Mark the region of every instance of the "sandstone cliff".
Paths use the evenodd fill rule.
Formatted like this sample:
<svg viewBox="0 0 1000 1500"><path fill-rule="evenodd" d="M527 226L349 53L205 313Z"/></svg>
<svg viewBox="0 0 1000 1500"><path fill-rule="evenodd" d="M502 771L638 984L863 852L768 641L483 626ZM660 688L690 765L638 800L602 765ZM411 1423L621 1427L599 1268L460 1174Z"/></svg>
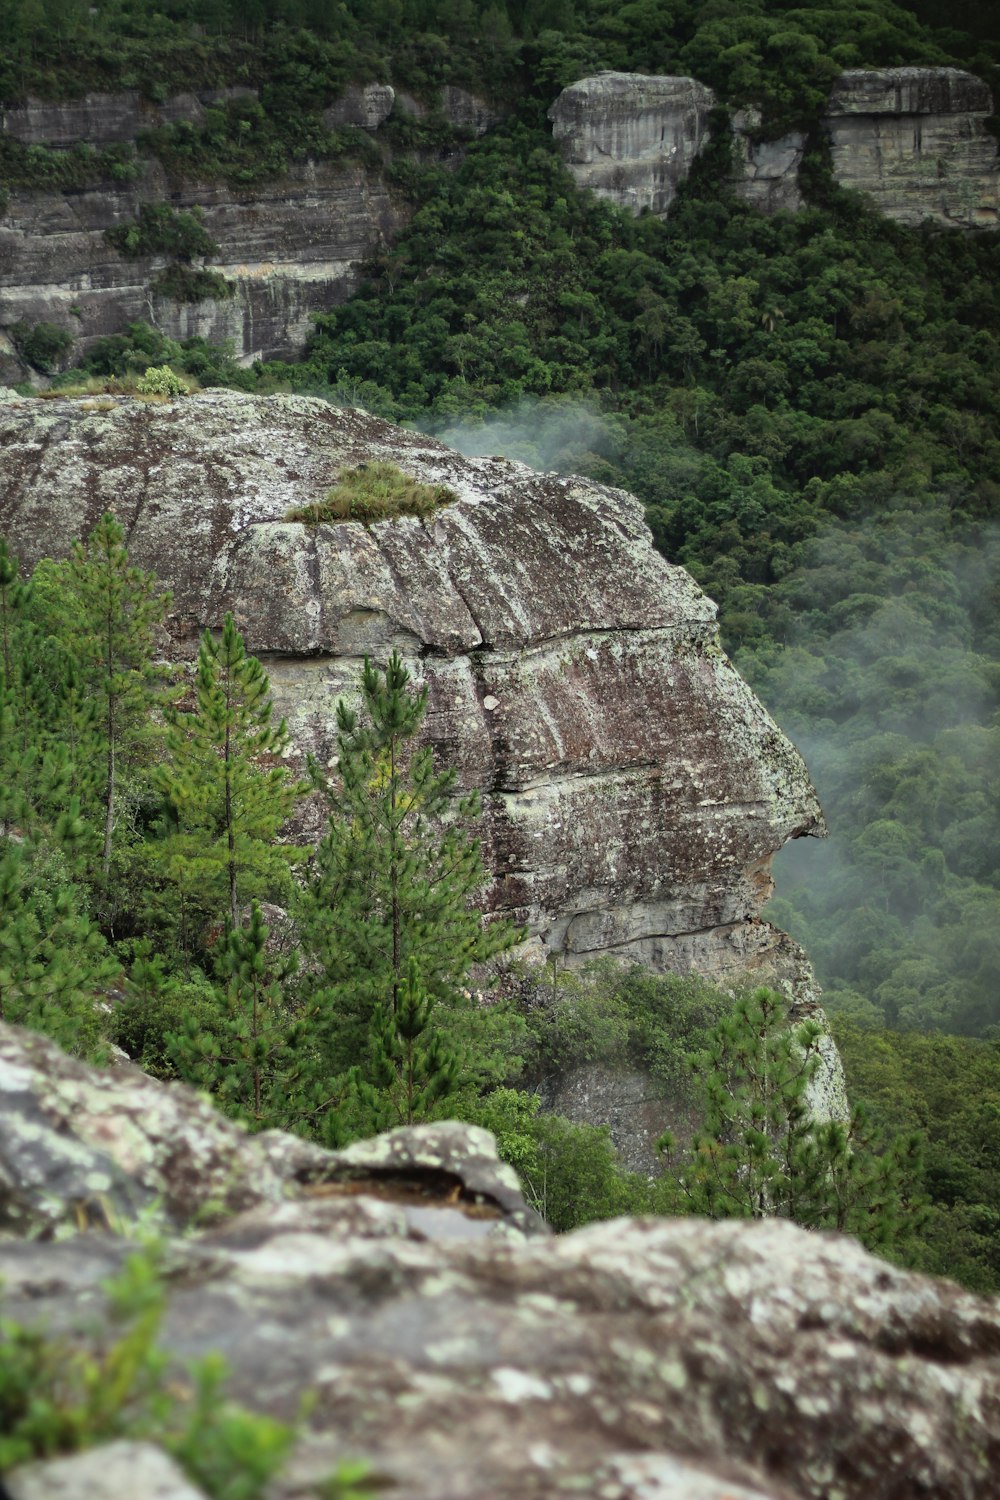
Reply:
<svg viewBox="0 0 1000 1500"><path fill-rule="evenodd" d="M641 75L608 71L575 83L563 91L549 112L554 137L578 184L633 212L648 209L657 214L664 214L707 139L709 113L716 103L712 90L690 78Z"/></svg>
<svg viewBox="0 0 1000 1500"><path fill-rule="evenodd" d="M300 161L282 177L248 188L229 188L217 181L169 182L161 165L139 146L140 177L134 182L63 190L12 190L0 215L0 356L8 352L7 378L17 378L3 331L19 320L55 322L74 335L77 357L101 336L122 331L129 321L144 319L178 340L196 334L216 342L229 339L241 361L294 355L306 341L310 315L343 301L359 284L358 264L396 236L409 214L405 200L391 195L379 169L348 160ZM82 142L97 148L137 141L142 132L160 125L203 124L207 110L237 96L257 97L251 89L227 89L180 95L154 106L133 92L58 102L32 101L19 108L0 109L0 130L27 145L63 149ZM221 248L211 267L236 284L233 298L182 304L153 292L149 285L166 263L163 257L125 258L105 242L104 231L135 216L141 204L166 202L179 211L201 206L207 232ZM390 85L374 84L350 89L324 113L324 125L376 132L391 113L424 113L418 101L396 97ZM470 134L482 133L498 118L485 101L458 88L445 89L441 109L454 124Z"/></svg>
<svg viewBox="0 0 1000 1500"><path fill-rule="evenodd" d="M297 750L330 754L335 700L354 686L363 654L382 659L396 646L430 687L427 735L465 788L478 787L484 799L484 854L493 874L486 905L512 913L548 949L574 962L609 949L666 970L694 969L724 980L752 972L797 981L802 957L758 916L770 889L770 859L787 838L821 832L821 816L804 765L718 647L714 607L686 574L654 552L637 500L588 481L541 475L503 459L464 459L430 439L312 399L211 392L171 405L123 398L0 402L0 525L24 563L61 553L111 505L127 532L131 554L173 589L172 634L176 653L192 656L202 627L218 628L228 608L269 671L278 708L287 715ZM386 456L419 479L446 484L459 498L429 519L307 527L282 519L292 506L320 500L343 467Z"/></svg>
<svg viewBox="0 0 1000 1500"><path fill-rule="evenodd" d="M983 123L993 110L989 86L972 75L948 68L900 68L844 72L833 87L823 123L830 140L834 176L842 186L865 192L889 218L912 225L928 219L965 228L1000 227L1000 173L995 142ZM665 213L705 138L707 115L716 102L712 92L692 80L605 72L573 84L560 95L549 112L554 135L577 182L627 209ZM733 118L738 194L766 212L799 207L797 175L806 142L800 133L771 142L761 140L758 116L746 111Z"/></svg>
<svg viewBox="0 0 1000 1500"><path fill-rule="evenodd" d="M1000 170L996 139L984 128L984 118L992 113L991 90L982 80L954 69L895 68L878 72L848 71L834 84L826 116L834 173L841 186L867 193L882 212L899 223L918 224L926 218L967 228L996 229L1000 223Z"/></svg>
<svg viewBox="0 0 1000 1500"><path fill-rule="evenodd" d="M453 1124L415 1127L333 1154L276 1132L249 1138L188 1089L157 1084L132 1068L102 1075L62 1056L48 1040L0 1025L0 1261L5 1316L84 1348L108 1339L108 1281L134 1247L125 1236L140 1212L164 1234L168 1302L162 1343L175 1362L220 1350L230 1365L229 1395L272 1416L295 1419L308 1393L306 1430L267 1493L272 1500L318 1500L326 1475L345 1458L369 1460L379 1493L403 1500L545 1500L564 1494L655 1500L993 1500L1000 1457L999 1305L876 1260L848 1238L807 1233L786 1221L614 1220L558 1238L542 1234L484 1131ZM156 1449L118 1446L5 1474L11 1500L134 1500L138 1493L199 1500L201 1491L167 1475Z"/></svg>

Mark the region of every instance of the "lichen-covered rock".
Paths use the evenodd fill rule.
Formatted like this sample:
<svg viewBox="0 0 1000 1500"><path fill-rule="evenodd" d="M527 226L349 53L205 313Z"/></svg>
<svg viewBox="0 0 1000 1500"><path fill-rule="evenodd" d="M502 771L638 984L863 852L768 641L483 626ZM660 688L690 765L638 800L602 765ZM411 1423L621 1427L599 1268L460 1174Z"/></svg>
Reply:
<svg viewBox="0 0 1000 1500"><path fill-rule="evenodd" d="M126 1231L139 1221L177 1227L207 1222L302 1195L341 1201L363 1192L403 1205L393 1223L412 1226L421 1239L444 1222L434 1210L445 1203L452 1211L451 1237L500 1228L530 1234L545 1230L537 1214L526 1207L515 1172L497 1159L492 1135L478 1127L452 1122L411 1127L333 1153L277 1130L254 1135L217 1113L205 1097L184 1086L163 1084L130 1066L98 1071L67 1056L49 1039L0 1023L0 1237L48 1236L91 1226ZM481 1229L462 1228L469 1219Z"/></svg>
<svg viewBox="0 0 1000 1500"><path fill-rule="evenodd" d="M692 78L644 75L607 71L580 80L562 91L549 111L554 137L577 183L635 213L647 207L657 214L665 213L707 138L709 114L716 101L712 91Z"/></svg>
<svg viewBox="0 0 1000 1500"><path fill-rule="evenodd" d="M985 129L985 118L993 112L992 92L983 80L952 68L910 68L845 71L833 86L824 122L830 139L834 176L842 186L867 193L883 213L900 223L918 224L926 218L967 228L997 228L1000 224L1000 171L996 139Z"/></svg>
<svg viewBox="0 0 1000 1500"><path fill-rule="evenodd" d="M289 1419L310 1391L309 1433L270 1493L277 1500L315 1500L321 1480L344 1458L368 1458L381 1484L400 1500L547 1500L559 1494L750 1500L993 1500L1000 1453L1000 1308L943 1283L893 1269L845 1238L807 1233L785 1221L617 1220L558 1238L515 1242L479 1237L418 1239L393 1204L356 1200L288 1203L170 1246L166 1346L185 1361L219 1349L230 1363L229 1393L243 1403ZM92 1338L105 1280L121 1263L127 1247L94 1235L61 1245L0 1243L7 1316L46 1323L57 1337Z"/></svg>
<svg viewBox="0 0 1000 1500"><path fill-rule="evenodd" d="M804 765L718 647L714 607L685 572L655 552L636 499L585 480L539 475L506 459L464 459L431 439L312 399L211 392L170 405L61 399L0 405L0 527L24 563L62 553L111 506L126 529L132 558L172 587L174 649L190 657L203 627L218 628L227 608L268 670L278 710L287 716L296 751L332 755L335 701L356 688L362 657L383 660L395 646L430 690L426 734L441 763L456 767L459 785L483 794L483 855L493 875L483 903L522 922L541 943L573 962L610 949L662 969L696 969L725 981L787 969L788 947L757 915L770 892L769 860L787 838L821 831L821 816ZM309 527L283 519L290 508L321 500L340 471L367 459L389 459L420 480L448 487L457 498L427 519Z"/></svg>

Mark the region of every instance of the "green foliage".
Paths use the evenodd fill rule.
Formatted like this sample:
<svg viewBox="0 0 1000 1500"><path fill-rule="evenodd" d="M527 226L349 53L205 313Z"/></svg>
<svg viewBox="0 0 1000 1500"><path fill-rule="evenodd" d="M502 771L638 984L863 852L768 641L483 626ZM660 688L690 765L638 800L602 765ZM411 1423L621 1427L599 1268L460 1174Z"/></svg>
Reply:
<svg viewBox="0 0 1000 1500"><path fill-rule="evenodd" d="M175 262L155 275L149 284L151 292L179 303L193 303L205 300L229 300L235 295L235 284L218 272L205 269L196 269L188 265Z"/></svg>
<svg viewBox="0 0 1000 1500"><path fill-rule="evenodd" d="M995 1295L1000 1289L1000 1044L957 1037L877 1030L836 1014L832 1024L850 1087L868 1101L874 1121L885 1131L919 1131L926 1137L925 1182L931 1211L914 1247L914 1263L930 1273L949 1276L978 1292Z"/></svg>
<svg viewBox="0 0 1000 1500"><path fill-rule="evenodd" d="M922 1171L921 1139L913 1133L878 1141L863 1109L854 1108L849 1123L815 1120L808 1107L807 1090L821 1063L819 1023L811 1021L789 1026L787 1002L763 987L738 1000L732 1012L710 1032L705 1052L691 1058L703 1098L704 1126L667 1184L667 1202L674 1184L688 1210L714 1217L788 1217L809 1228L829 1228L856 1234L868 1248L897 1252L921 1226L924 1208L918 1187Z"/></svg>
<svg viewBox="0 0 1000 1500"><path fill-rule="evenodd" d="M167 255L185 263L196 257L214 257L220 249L205 229L201 210L196 208L189 212L178 211L168 204L143 203L135 220L118 223L105 232L106 241L128 258L158 255Z"/></svg>
<svg viewBox="0 0 1000 1500"><path fill-rule="evenodd" d="M165 1040L180 1077L213 1093L221 1108L257 1129L295 1124L297 1119L292 1099L308 1040L304 1022L294 1014L287 996L295 959L282 959L268 952L269 929L264 923L258 903L254 901L248 928L230 928L216 963L224 985L225 1006L207 1029L198 1013L187 1011L180 1029Z"/></svg>
<svg viewBox="0 0 1000 1500"><path fill-rule="evenodd" d="M562 1233L596 1220L650 1211L652 1203L650 1183L640 1175L623 1171L606 1127L577 1124L557 1115L541 1112L539 1097L513 1088L499 1088L490 1093L471 1112L471 1118L496 1134L499 1155L517 1170L527 1202L556 1230Z"/></svg>
<svg viewBox="0 0 1000 1500"><path fill-rule="evenodd" d="M74 342L72 334L54 323L43 322L31 326L22 320L12 325L10 332L11 338L18 352L26 363L44 374L52 374L61 364Z"/></svg>
<svg viewBox="0 0 1000 1500"><path fill-rule="evenodd" d="M330 813L328 828L316 851L316 875L301 906L303 942L310 959L311 1037L316 1050L317 1098L326 1098L333 1080L356 1066L362 1082L380 1086L388 1063L398 1068L404 1005L413 1015L405 1024L425 1051L424 1076L451 1076L451 1064L427 1032L432 1013L437 1030L448 1029L450 1051L479 1020L466 986L469 967L509 947L517 935L506 921L486 923L469 903L485 879L477 845L466 829L479 810L476 796L455 796L455 771L435 769L432 749L414 744L427 704L427 690L410 691L410 672L395 652L383 673L367 659L361 676L361 713L342 699L337 705L337 781L325 787ZM482 1053L483 1032L474 1066L464 1058L463 1082L477 1082L477 1073L498 1065ZM419 967L419 984L411 973L411 960Z"/></svg>
<svg viewBox="0 0 1000 1500"><path fill-rule="evenodd" d="M312 525L341 520L349 520L367 523L409 515L426 518L441 506L454 502L457 496L445 486L424 483L406 474L389 461L370 461L344 473L322 502L292 509L284 519Z"/></svg>
<svg viewBox="0 0 1000 1500"><path fill-rule="evenodd" d="M57 854L0 840L0 1020L46 1033L71 1052L87 1055L95 1051L101 1034L100 999L116 978L120 968L87 915L83 894L68 878Z"/></svg>
<svg viewBox="0 0 1000 1500"><path fill-rule="evenodd" d="M112 1321L102 1346L93 1352L10 1320L0 1321L0 1475L24 1461L70 1453L119 1437L153 1440L172 1453L190 1477L214 1500L258 1500L290 1453L296 1429L226 1401L223 1392L227 1366L219 1356L209 1356L194 1367L188 1384L179 1380L157 1342L167 1299L155 1250L129 1254L117 1276L105 1284ZM363 1466L347 1465L330 1478L330 1493L338 1500L353 1500L366 1490Z"/></svg>
<svg viewBox="0 0 1000 1500"><path fill-rule="evenodd" d="M172 398L188 394L190 389L186 381L168 365L148 367L137 383L138 394Z"/></svg>
<svg viewBox="0 0 1000 1500"><path fill-rule="evenodd" d="M379 1002L374 1007L371 1025L371 1084L358 1080L359 1099L376 1128L384 1130L412 1124L439 1114L457 1090L462 1060L431 1024L435 1003L421 984L416 958L411 955L394 1010Z"/></svg>
<svg viewBox="0 0 1000 1500"><path fill-rule="evenodd" d="M273 722L269 682L258 660L248 654L231 613L226 614L220 641L206 631L200 643L194 706L172 712L167 740L168 758L158 772L157 782L167 805L169 819L163 840L152 856L159 873L176 892L185 929L184 946L191 944L190 924L225 917L234 931L241 926L241 902L251 895L283 895L289 890L288 853L273 842L302 789L279 760L289 741L286 724Z"/></svg>

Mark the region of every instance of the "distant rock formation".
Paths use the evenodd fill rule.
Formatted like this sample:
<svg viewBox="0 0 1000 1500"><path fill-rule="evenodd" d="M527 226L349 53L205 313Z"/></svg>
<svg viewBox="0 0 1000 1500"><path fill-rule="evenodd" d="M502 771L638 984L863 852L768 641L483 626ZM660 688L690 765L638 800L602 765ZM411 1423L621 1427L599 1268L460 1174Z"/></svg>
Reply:
<svg viewBox="0 0 1000 1500"><path fill-rule="evenodd" d="M963 228L1000 228L1000 167L996 138L985 130L984 119L993 112L992 94L987 84L975 76L950 68L896 68L877 71L850 70L837 79L830 96L825 121L830 140L834 175L842 186L868 194L881 211L896 222L914 225L928 219Z"/></svg>
<svg viewBox="0 0 1000 1500"><path fill-rule="evenodd" d="M134 1223L163 1234L167 1305L161 1344L182 1363L218 1350L228 1364L227 1397L276 1418L305 1421L302 1436L267 1492L271 1500L312 1500L338 1463L367 1459L378 1491L399 1500L536 1500L567 1494L641 1500L994 1500L1000 1463L1000 1309L997 1302L888 1265L843 1236L805 1232L786 1220L617 1219L558 1237L544 1234L485 1131L452 1123L403 1130L332 1153L276 1131L250 1138L189 1089L155 1083L131 1067L106 1075L65 1058L50 1041L0 1024L0 1264L5 1318L85 1348L108 1336L109 1281L134 1249ZM133 1499L140 1493L200 1500L153 1451L118 1445L90 1454L5 1472L4 1491L12 1500Z"/></svg>
<svg viewBox="0 0 1000 1500"><path fill-rule="evenodd" d="M172 629L176 654L192 657L200 630L219 627L228 608L264 663L298 751L331 755L336 698L356 689L361 659L399 649L431 692L426 734L463 786L483 794L483 854L493 876L485 903L526 925L540 949L574 963L609 950L661 970L697 971L727 983L743 977L770 978L808 999L801 952L758 916L771 888L770 859L789 837L822 833L822 817L804 764L719 648L714 606L687 575L654 551L638 500L584 479L540 475L507 459L467 459L424 436L313 399L213 391L169 405L124 398L0 402L0 528L24 563L64 552L111 504L127 532L132 559L155 570L173 592ZM458 498L428 519L309 527L283 519L291 507L319 501L345 466L387 458L418 479L448 486Z"/></svg>
<svg viewBox="0 0 1000 1500"><path fill-rule="evenodd" d="M549 111L554 137L577 183L635 213L647 208L655 214L665 213L707 139L709 113L716 103L712 90L690 78L643 75L606 71L575 83L563 91Z"/></svg>
<svg viewBox="0 0 1000 1500"><path fill-rule="evenodd" d="M887 217L909 225L928 219L964 228L1000 228L1000 170L996 140L984 127L993 106L989 86L974 76L949 67L845 71L834 85L823 121L830 139L835 178L842 186L867 193ZM717 101L711 91L691 79L606 72L584 79L563 90L549 112L554 135L577 182L629 211L665 214L705 139L708 114ZM746 201L768 213L800 207L797 176L806 141L796 132L775 141L762 141L757 112L744 110L733 118L738 171L735 189Z"/></svg>

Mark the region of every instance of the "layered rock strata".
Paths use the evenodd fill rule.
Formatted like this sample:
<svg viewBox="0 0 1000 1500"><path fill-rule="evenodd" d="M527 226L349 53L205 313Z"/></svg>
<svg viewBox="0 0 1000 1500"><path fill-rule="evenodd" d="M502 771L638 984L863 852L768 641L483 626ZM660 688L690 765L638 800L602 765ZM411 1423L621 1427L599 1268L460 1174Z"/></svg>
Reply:
<svg viewBox="0 0 1000 1500"><path fill-rule="evenodd" d="M61 1057L50 1042L0 1025L0 1206L13 1194L42 1213L0 1233L4 1316L72 1346L108 1345L109 1281L130 1254L128 1188L138 1205L186 1176L195 1188L175 1196L172 1220L159 1208L168 1301L162 1336L175 1397L186 1364L219 1350L231 1370L226 1394L273 1417L308 1418L296 1448L266 1492L272 1500L317 1500L331 1471L346 1459L367 1460L377 1492L404 1500L540 1500L571 1493L622 1500L993 1500L1000 1461L1000 1311L998 1304L878 1261L848 1238L806 1232L786 1221L618 1220L557 1237L517 1229L538 1227L482 1132L459 1125L420 1127L361 1144L345 1178L344 1153L329 1153L277 1132L250 1140L228 1121L213 1126L195 1093L127 1071L110 1094L104 1076ZM137 1478L173 1500L199 1500L150 1450L110 1448L102 1465L91 1456L16 1469L2 1480L12 1500L98 1495L104 1500L135 1500ZM73 1234L90 1211L74 1194L101 1176L94 1155L120 1187L119 1233ZM253 1154L268 1163L258 1196L227 1216L211 1194L226 1175L227 1150L240 1184ZM75 1178L65 1172L67 1152L78 1144L91 1154Z"/></svg>
<svg viewBox="0 0 1000 1500"><path fill-rule="evenodd" d="M989 86L974 76L949 67L845 71L834 85L823 122L830 139L834 177L842 186L867 193L886 216L900 223L917 224L926 219L965 228L997 228L1000 223L1000 171L995 140L984 124L993 107ZM665 213L706 139L707 117L717 101L711 91L691 79L605 72L579 81L563 91L549 112L553 133L577 182L627 210ZM805 150L805 136L795 132L773 142L761 139L759 115L748 110L733 117L733 133L738 168L733 188L741 198L765 212L799 208L798 169Z"/></svg>
<svg viewBox="0 0 1000 1500"><path fill-rule="evenodd" d="M0 378L17 379L22 373L4 331L19 321L57 323L73 335L77 359L101 336L123 331L128 322L142 319L178 340L197 334L214 342L230 341L241 363L299 353L310 329L310 316L343 301L360 284L358 265L392 240L409 216L406 203L391 196L380 173L349 161L300 161L281 178L239 190L214 181L173 182L139 145L141 174L135 182L61 191L14 189L0 215ZM30 100L22 107L0 108L0 130L27 145L64 149L83 142L97 148L138 141L143 132L162 125L204 125L207 111L237 97L257 98L255 89L233 88L178 95L155 106L135 92L93 94L67 101ZM124 258L104 240L104 231L135 216L142 204L163 202L180 211L201 207L207 232L221 247L211 266L234 284L233 297L183 304L155 293L150 285L167 263L162 257ZM323 113L324 125L377 131L393 111L425 113L424 106L382 83L351 87ZM484 99L451 86L442 91L441 110L456 127L480 135L501 117Z"/></svg>
<svg viewBox="0 0 1000 1500"><path fill-rule="evenodd" d="M654 551L638 500L589 481L538 474L505 459L465 459L430 439L312 399L209 392L171 405L125 398L0 402L0 526L26 566L44 555L60 555L111 506L126 529L132 559L155 572L173 590L172 649L190 658L202 628L218 629L228 608L267 667L278 708L288 718L297 753L331 754L336 700L355 690L363 655L382 661L397 647L431 692L425 731L441 762L456 767L460 787L483 794L483 851L492 875L485 905L510 913L546 948L572 963L609 950L665 970L697 970L724 980L745 974L800 976L800 957L758 914L770 891L770 859L786 839L822 831L821 813L802 761L719 649L714 606L687 575ZM371 459L388 459L419 480L446 485L457 498L427 519L308 527L284 519L291 507L321 501L341 470Z"/></svg>
<svg viewBox="0 0 1000 1500"><path fill-rule="evenodd" d="M991 90L983 80L955 69L896 68L872 72L854 69L843 74L833 87L825 117L835 178L842 186L868 194L882 212L899 223L915 225L927 219L966 228L996 229L1000 223L1000 171L996 138L987 132L984 121L993 111Z"/></svg>
<svg viewBox="0 0 1000 1500"><path fill-rule="evenodd" d="M392 239L405 220L406 210L393 200L381 179L360 166L323 162L298 164L280 181L240 193L217 183L192 183L173 191L159 166L150 161L139 184L59 193L13 189L0 228L0 328L48 321L66 328L74 337L73 356L78 359L102 336L122 332L128 323L142 319L177 340L197 334L216 343L229 342L241 363L300 352L311 328L310 316L346 299L359 285L358 263ZM142 203L167 201L179 212L201 207L206 231L221 248L211 267L233 283L233 296L191 303L177 302L152 290L157 273L169 263L162 255L126 259L105 239L105 229L135 217Z"/></svg>

